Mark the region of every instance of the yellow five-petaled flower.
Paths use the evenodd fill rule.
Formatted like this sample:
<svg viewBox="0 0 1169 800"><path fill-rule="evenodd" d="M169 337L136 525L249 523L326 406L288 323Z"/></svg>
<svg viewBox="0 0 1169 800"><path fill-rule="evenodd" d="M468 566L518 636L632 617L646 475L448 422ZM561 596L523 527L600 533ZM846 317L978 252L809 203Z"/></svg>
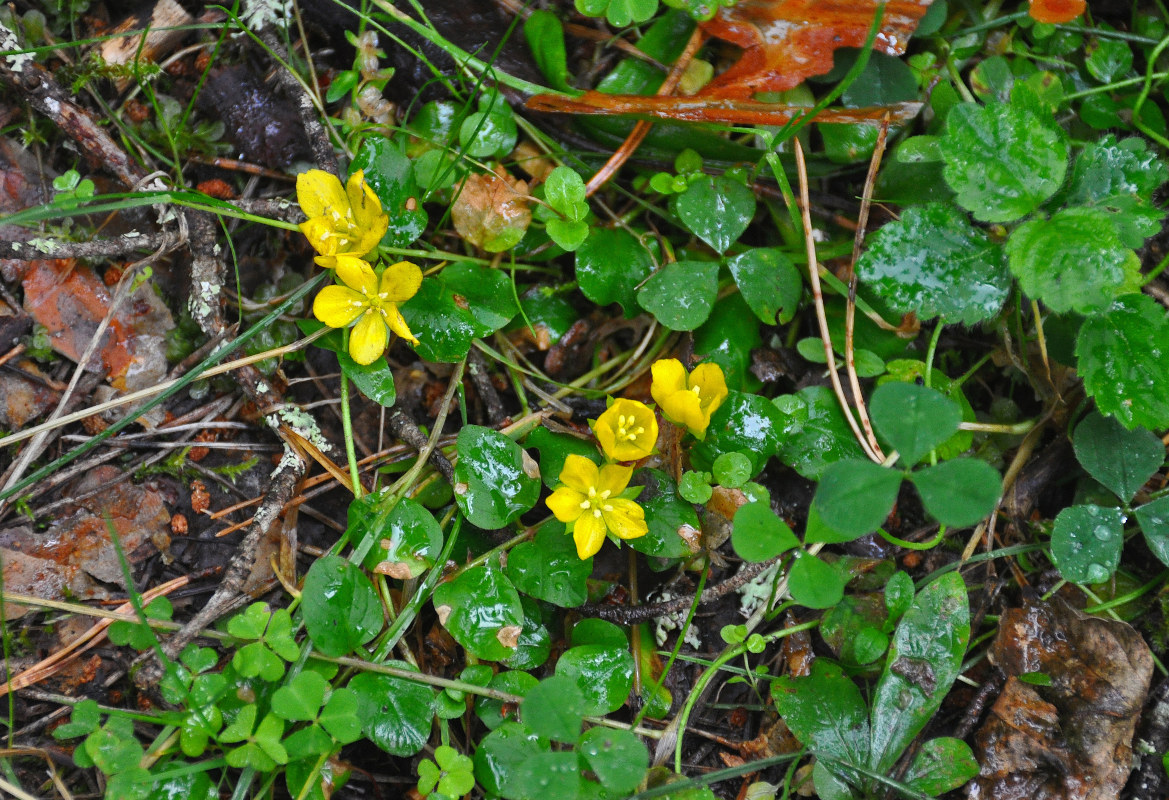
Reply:
<svg viewBox="0 0 1169 800"><path fill-rule="evenodd" d="M563 485L555 490L545 501L558 520L572 525L572 532L579 556L582 560L590 557L600 550L607 533L611 532L622 539L639 538L648 532L643 509L636 502L617 496L626 489L632 474L632 468L609 464L599 467L587 458L574 454L567 456L559 478Z"/></svg>
<svg viewBox="0 0 1169 800"><path fill-rule="evenodd" d="M356 256L340 255L335 258L337 276L343 284L324 287L314 300L313 313L318 319L333 328L342 328L357 320L349 338L349 352L354 361L363 365L370 364L384 352L388 338L387 329L418 345L397 306L414 296L421 284L422 274L418 265L404 261L387 266L379 280L369 264Z"/></svg>
<svg viewBox="0 0 1169 800"><path fill-rule="evenodd" d="M389 221L376 194L365 181L363 171L359 170L353 173L344 187L335 175L322 170L308 170L297 177L297 200L308 220L298 226L311 244L321 255L314 260L326 269L335 267L334 257L342 255L363 256L375 248L387 231Z"/></svg>
<svg viewBox="0 0 1169 800"><path fill-rule="evenodd" d="M655 414L649 407L640 402L622 398L614 401L610 407L597 418L594 427L594 433L604 453L614 461L635 461L647 457L652 453L657 441L659 429Z"/></svg>
<svg viewBox="0 0 1169 800"><path fill-rule="evenodd" d="M651 395L664 415L672 421L687 428L689 432L700 439L704 437L713 413L727 397L728 392L723 371L718 365L710 362L700 364L689 376L680 361L676 359L663 359L655 362L652 367Z"/></svg>

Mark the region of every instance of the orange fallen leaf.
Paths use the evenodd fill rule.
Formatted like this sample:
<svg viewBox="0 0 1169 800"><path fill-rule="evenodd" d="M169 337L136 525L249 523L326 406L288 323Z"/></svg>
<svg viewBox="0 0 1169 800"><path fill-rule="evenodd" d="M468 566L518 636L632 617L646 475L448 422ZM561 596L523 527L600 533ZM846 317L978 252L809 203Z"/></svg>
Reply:
<svg viewBox="0 0 1169 800"><path fill-rule="evenodd" d="M1057 24L1070 22L1083 14L1087 6L1086 0L1031 0L1029 8L1029 14L1036 22Z"/></svg>

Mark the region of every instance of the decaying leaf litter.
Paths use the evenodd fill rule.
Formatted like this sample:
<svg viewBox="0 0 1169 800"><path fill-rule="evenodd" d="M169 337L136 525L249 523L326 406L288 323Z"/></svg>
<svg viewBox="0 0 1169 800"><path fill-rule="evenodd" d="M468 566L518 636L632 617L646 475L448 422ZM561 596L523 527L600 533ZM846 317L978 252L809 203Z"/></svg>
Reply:
<svg viewBox="0 0 1169 800"><path fill-rule="evenodd" d="M1164 565L1169 564L1164 436L1169 420L1161 185L1168 177L1160 63L1168 21L1158 8L1073 4L821 3L594 0L522 5L462 3L210 7L10 7L0 14L5 129L0 229L6 345L0 382L7 457L0 496L9 741L0 788L15 797L424 796L779 796L1162 797L1165 787Z"/></svg>

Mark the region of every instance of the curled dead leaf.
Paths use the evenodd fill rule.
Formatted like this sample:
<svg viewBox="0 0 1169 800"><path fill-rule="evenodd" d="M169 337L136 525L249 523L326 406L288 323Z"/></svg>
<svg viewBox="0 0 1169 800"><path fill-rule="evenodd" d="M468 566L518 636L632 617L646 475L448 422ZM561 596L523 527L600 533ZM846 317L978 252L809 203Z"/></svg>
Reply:
<svg viewBox="0 0 1169 800"><path fill-rule="evenodd" d="M508 175L486 174L470 174L451 206L451 218L457 232L470 243L489 252L502 252L512 247L522 239L532 219L527 197L527 184Z"/></svg>
<svg viewBox="0 0 1169 800"><path fill-rule="evenodd" d="M441 624L445 626L453 610L451 606L447 605L436 606L436 613Z"/></svg>
<svg viewBox="0 0 1169 800"><path fill-rule="evenodd" d="M521 450L522 462L522 467L526 476L535 480L540 479L541 475L539 467L536 461L530 456L526 450Z"/></svg>
<svg viewBox="0 0 1169 800"><path fill-rule="evenodd" d="M522 626L510 625L501 628L497 631L496 636L497 640L504 646L510 648L516 648L518 645L519 637L522 631Z"/></svg>
<svg viewBox="0 0 1169 800"><path fill-rule="evenodd" d="M1118 796L1132 768L1132 739L1152 676L1152 655L1142 637L1127 623L1085 615L1057 597L1048 604L1032 597L1020 608L1008 610L1000 620L999 632L989 656L1009 680L976 738L975 754L981 766L980 775L968 786L971 799L1009 800L1038 797L1074 800L1110 800ZM1017 679L1025 673L1044 673L1051 685L1032 686Z"/></svg>
<svg viewBox="0 0 1169 800"><path fill-rule="evenodd" d="M374 569L375 573L387 575L392 578L404 580L412 577L412 571L409 565L404 563L384 561L378 563Z"/></svg>

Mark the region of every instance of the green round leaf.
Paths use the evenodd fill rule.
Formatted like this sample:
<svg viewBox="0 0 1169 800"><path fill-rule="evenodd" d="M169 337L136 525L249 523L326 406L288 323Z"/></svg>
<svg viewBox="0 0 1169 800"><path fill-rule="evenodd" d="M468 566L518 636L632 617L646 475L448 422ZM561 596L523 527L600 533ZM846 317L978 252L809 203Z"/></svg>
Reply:
<svg viewBox="0 0 1169 800"><path fill-rule="evenodd" d="M915 312L923 321L943 317L946 321L972 324L995 316L1010 292L1011 282L1000 248L985 232L972 226L963 214L952 207L937 203L905 209L900 220L888 223L871 236L856 266L858 277L897 313Z"/></svg>
<svg viewBox="0 0 1169 800"><path fill-rule="evenodd" d="M747 503L738 509L733 518L732 546L737 554L746 561L753 562L766 561L800 545L799 541L785 521L772 511L768 504L761 502Z"/></svg>
<svg viewBox="0 0 1169 800"><path fill-rule="evenodd" d="M752 478L752 464L750 458L742 453L736 452L730 452L722 454L715 458L712 464L712 471L714 479L719 485L729 488L738 488Z"/></svg>
<svg viewBox="0 0 1169 800"><path fill-rule="evenodd" d="M727 266L745 302L762 322L769 325L784 324L793 320L803 293L803 280L800 272L791 260L783 251L776 248L751 248L727 261Z"/></svg>
<svg viewBox="0 0 1169 800"><path fill-rule="evenodd" d="M1139 285L1140 262L1135 253L1122 244L1108 212L1098 209L1074 207L1060 210L1048 219L1038 219L1025 223L1013 232L1005 247L1010 267L1025 292L1057 312L1075 311L1082 314L1103 310L1120 294L1136 290Z"/></svg>
<svg viewBox="0 0 1169 800"><path fill-rule="evenodd" d="M368 569L400 579L413 578L433 566L442 548L443 536L441 528L431 513L413 499L401 498L388 513L381 512L380 505L386 501L378 495L367 495L351 502L349 510L349 529L351 533L360 531L363 539L366 535L376 537L362 564Z"/></svg>
<svg viewBox="0 0 1169 800"><path fill-rule="evenodd" d="M689 185L685 192L672 198L672 205L676 214L685 227L722 255L740 237L752 220L757 205L753 192L742 183L731 178L721 176L703 176Z"/></svg>
<svg viewBox="0 0 1169 800"><path fill-rule="evenodd" d="M811 609L823 609L830 608L840 602L843 597L845 582L837 570L814 556L802 552L792 565L789 574L789 591L794 602Z"/></svg>
<svg viewBox="0 0 1169 800"><path fill-rule="evenodd" d="M514 653L502 662L512 670L529 670L541 666L549 657L551 650L551 634L544 620L539 603L528 596L520 596L524 614L523 629L519 637Z"/></svg>
<svg viewBox="0 0 1169 800"><path fill-rule="evenodd" d="M416 350L423 359L436 362L455 363L462 360L470 349L472 340L476 337L478 328L470 312L456 303L452 293L446 291L441 275L423 281L417 293L399 308L410 329L419 340Z"/></svg>
<svg viewBox="0 0 1169 800"><path fill-rule="evenodd" d="M933 389L913 384L892 381L881 385L875 390L870 401L870 412L875 428L901 456L900 463L904 466L912 466L957 431L961 416L961 409L952 401Z"/></svg>
<svg viewBox="0 0 1169 800"><path fill-rule="evenodd" d="M513 655L515 644L522 629L523 611L519 596L510 581L499 570L483 564L464 571L453 580L439 585L434 591L433 602L440 620L457 642L478 658L487 661L499 661Z"/></svg>
<svg viewBox="0 0 1169 800"><path fill-rule="evenodd" d="M1137 508L1134 514L1140 526L1146 542L1151 552L1165 565L1169 565L1169 496L1164 496Z"/></svg>
<svg viewBox="0 0 1169 800"><path fill-rule="evenodd" d="M509 719L516 719L516 709L510 704L506 704L501 700L483 696L476 696L474 704L475 713L489 729L495 729ZM491 676L486 686L493 689L524 697L538 684L537 679L527 672L516 670L510 670Z"/></svg>
<svg viewBox="0 0 1169 800"><path fill-rule="evenodd" d="M532 431L525 441L525 447L538 450L541 477L545 485L551 489L560 484L559 476L568 455L573 454L582 456L599 464L602 460L597 448L593 441L566 433L554 432L544 427L539 427Z"/></svg>
<svg viewBox="0 0 1169 800"><path fill-rule="evenodd" d="M482 739L474 755L474 775L487 793L508 798L518 798L515 788L515 778L519 767L539 754L549 752L550 744L525 727L513 722L506 722Z"/></svg>
<svg viewBox="0 0 1169 800"><path fill-rule="evenodd" d="M359 708L359 698L355 691L344 687L333 690L319 716L319 721L328 734L341 743L352 743L362 736Z"/></svg>
<svg viewBox="0 0 1169 800"><path fill-rule="evenodd" d="M694 355L716 363L724 372L728 388L732 390L755 391L761 384L750 372L751 350L762 345L758 318L753 314L740 294L732 294L717 302L709 319L694 334Z"/></svg>
<svg viewBox="0 0 1169 800"><path fill-rule="evenodd" d="M460 128L459 139L466 153L473 158L501 157L514 149L518 134L514 116L504 100L495 94L495 105L488 110L483 110L470 115L465 119ZM484 105L481 98L481 107Z"/></svg>
<svg viewBox="0 0 1169 800"><path fill-rule="evenodd" d="M916 486L926 510L942 524L952 527L972 526L992 513L1001 493L1001 477L995 469L985 462L975 459L963 458L944 462L910 473L909 480Z"/></svg>
<svg viewBox="0 0 1169 800"><path fill-rule="evenodd" d="M510 278L503 270L469 262L460 262L446 267L441 274L447 292L451 297L456 307L467 310L471 317L476 339L485 337L507 325L518 313L513 286Z"/></svg>
<svg viewBox="0 0 1169 800"><path fill-rule="evenodd" d="M956 404L961 410L962 421L972 422L976 420L975 412L963 392L960 384L935 368L929 371L931 387ZM877 380L878 386L895 381L910 383L922 383L928 371L924 362L912 359L893 359L887 363L888 374ZM967 451L973 443L973 432L959 429L935 448L938 459L945 460L953 458Z"/></svg>
<svg viewBox="0 0 1169 800"><path fill-rule="evenodd" d="M1156 435L1140 426L1129 431L1115 419L1092 411L1075 429L1073 444L1077 459L1090 475L1114 493L1125 503L1130 502L1139 490L1164 464L1166 456L1165 447Z"/></svg>
<svg viewBox="0 0 1169 800"><path fill-rule="evenodd" d="M1031 112L1012 105L994 103L981 107L973 103L962 103L952 109L947 118L945 134L941 141L941 151L945 161L944 178L957 194L958 203L983 222L1011 222L1030 213L1060 188L1067 169L1067 147L1063 134Z"/></svg>
<svg viewBox="0 0 1169 800"><path fill-rule="evenodd" d="M573 752L552 752L537 754L518 766L513 774L512 785L508 787L509 795L524 800L536 800L553 794L560 800L582 800L583 781L577 754Z"/></svg>
<svg viewBox="0 0 1169 800"><path fill-rule="evenodd" d="M635 734L629 731L598 726L590 729L581 736L577 746L577 750L604 787L611 792L621 795L629 794L638 788L648 769L649 758L645 746Z"/></svg>
<svg viewBox="0 0 1169 800"><path fill-rule="evenodd" d="M1056 518L1051 535L1051 557L1064 579L1075 583L1094 584L1108 580L1118 567L1123 543L1124 516L1121 509L1100 507L1095 505L1074 505L1063 509Z"/></svg>
<svg viewBox="0 0 1169 800"><path fill-rule="evenodd" d="M1169 427L1169 358L1165 358L1165 346L1169 339L1169 320L1164 309L1151 296L1140 294L1121 296L1107 311L1089 317L1081 327L1076 346L1077 368L1089 395L1094 398L1101 413L1113 416L1129 429L1140 426L1153 430Z"/></svg>
<svg viewBox="0 0 1169 800"><path fill-rule="evenodd" d="M809 480L818 480L829 465L844 459L860 459L864 455L831 389L824 386L808 386L793 395L778 396L772 401L788 421L787 425L790 430L777 455L781 461Z"/></svg>
<svg viewBox="0 0 1169 800"><path fill-rule="evenodd" d="M1088 43L1085 49L1085 67L1094 78L1101 83L1109 83L1124 76L1132 69L1134 57L1129 44L1121 40L1094 36Z"/></svg>
<svg viewBox="0 0 1169 800"><path fill-rule="evenodd" d="M474 525L483 529L495 529L503 527L534 506L539 494L539 475L533 462L525 461L525 454L515 442L494 430L480 426L466 425L460 430L456 446L459 457L455 467L455 499L464 516Z"/></svg>
<svg viewBox="0 0 1169 800"><path fill-rule="evenodd" d="M586 712L586 700L573 679L564 675L554 675L536 685L526 693L521 709L522 721L532 730L541 736L558 742L574 742L580 734L582 719Z"/></svg>
<svg viewBox="0 0 1169 800"><path fill-rule="evenodd" d="M428 220L427 212L422 208L421 197L415 178L412 163L394 141L377 134L369 134L364 139L361 148L352 162L351 171L363 170L365 179L381 202L383 212L389 217L389 227L383 243L392 247L406 247L413 243L425 230Z"/></svg>
<svg viewBox="0 0 1169 800"><path fill-rule="evenodd" d="M554 674L566 676L574 681L584 697L586 713L591 715L612 713L623 705L632 687L633 659L622 636L622 646L618 647L608 644L590 644L572 647L558 659Z"/></svg>
<svg viewBox="0 0 1169 800"><path fill-rule="evenodd" d="M434 716L434 692L424 684L386 675L362 672L353 678L347 687L359 698L357 710L365 736L380 748L393 755L405 757L414 755L424 747L429 738ZM394 666L407 669L413 669L402 662L390 662Z"/></svg>
<svg viewBox="0 0 1169 800"><path fill-rule="evenodd" d="M652 273L653 259L649 251L630 233L621 229L602 229L594 229L586 241L576 252L576 276L582 293L590 300L601 305L619 303L627 317L634 317L640 310L636 293L636 287Z"/></svg>
<svg viewBox="0 0 1169 800"><path fill-rule="evenodd" d="M656 272L647 279L637 294L638 303L648 311L664 326L672 330L685 331L693 330L706 321L710 314L718 292L718 264L714 262L694 261L682 261L669 264Z"/></svg>
<svg viewBox="0 0 1169 800"><path fill-rule="evenodd" d="M303 610L305 627L315 649L326 655L336 657L348 655L354 648L371 640L383 627L383 608L370 579L356 566L340 556L329 555L317 559L310 568L305 578L303 592Z"/></svg>
<svg viewBox="0 0 1169 800"><path fill-rule="evenodd" d="M684 501L678 495L678 488L665 472L653 469L640 469L635 474L631 484L645 486L637 500L644 510L648 530L647 535L626 541L632 549L650 556L666 559L686 558L693 554L686 538L680 534L684 530L700 531L700 522L692 504ZM709 493L709 484L704 484Z"/></svg>
<svg viewBox="0 0 1169 800"><path fill-rule="evenodd" d="M882 525L894 506L902 478L900 473L865 460L851 459L837 462L826 469L815 492L813 505L823 523L835 532L854 539L874 531Z"/></svg>
<svg viewBox="0 0 1169 800"><path fill-rule="evenodd" d="M777 454L789 435L789 422L774 404L759 395L732 390L713 415L704 440L693 448L693 452L701 463L710 464L723 453L743 453L751 460L751 476L761 472L768 458Z"/></svg>
<svg viewBox="0 0 1169 800"><path fill-rule="evenodd" d="M592 558L581 560L577 554L574 542L566 533L564 524L554 520L539 527L533 540L516 545L509 553L506 572L517 590L535 598L566 608L579 606L587 600L586 582L592 571Z"/></svg>
<svg viewBox="0 0 1169 800"><path fill-rule="evenodd" d="M870 159L879 136L879 130L875 124L867 123L839 124L831 123L820 123L817 127L823 141L825 154L831 162L839 164L850 164Z"/></svg>
<svg viewBox="0 0 1169 800"><path fill-rule="evenodd" d="M903 778L907 785L931 797L937 797L962 786L979 774L979 766L968 744L960 739L945 737L924 742Z"/></svg>

